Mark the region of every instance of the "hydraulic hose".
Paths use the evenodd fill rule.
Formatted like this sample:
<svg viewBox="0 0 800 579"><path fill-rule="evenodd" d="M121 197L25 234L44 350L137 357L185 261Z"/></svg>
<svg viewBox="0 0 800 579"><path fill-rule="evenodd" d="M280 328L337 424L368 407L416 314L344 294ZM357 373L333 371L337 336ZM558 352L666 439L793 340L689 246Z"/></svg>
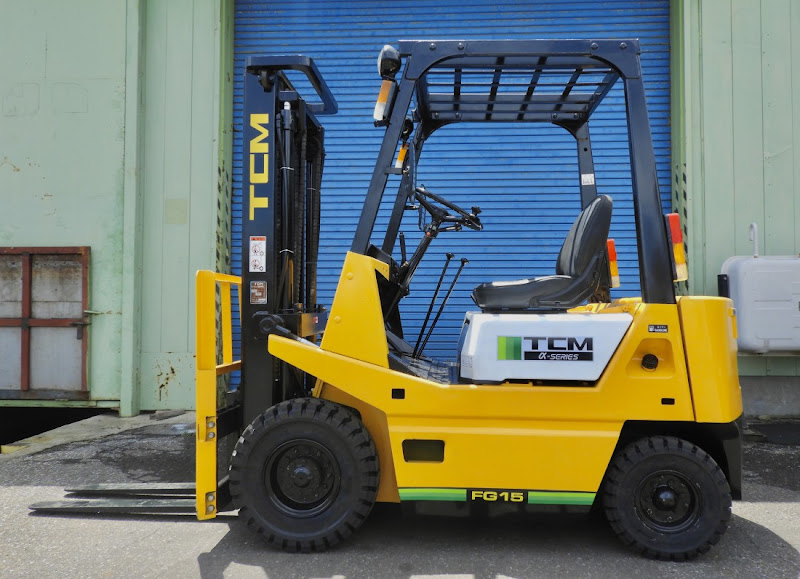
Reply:
<svg viewBox="0 0 800 579"><path fill-rule="evenodd" d="M307 131L300 130L301 136L299 146L299 164L296 169L296 188L294 192L294 224L293 247L295 260L293 294L296 301L302 300L305 293L303 286L306 281L306 275L304 264L306 260L304 249L304 230L306 215L306 195L307 169L306 165L307 143Z"/></svg>
<svg viewBox="0 0 800 579"><path fill-rule="evenodd" d="M309 306L314 307L317 303L317 278L319 247L321 206L321 185L325 153L323 145L323 134L321 130L314 138L315 148L312 167L312 177L309 190L309 197L308 210L310 214L310 221L307 251L307 290Z"/></svg>

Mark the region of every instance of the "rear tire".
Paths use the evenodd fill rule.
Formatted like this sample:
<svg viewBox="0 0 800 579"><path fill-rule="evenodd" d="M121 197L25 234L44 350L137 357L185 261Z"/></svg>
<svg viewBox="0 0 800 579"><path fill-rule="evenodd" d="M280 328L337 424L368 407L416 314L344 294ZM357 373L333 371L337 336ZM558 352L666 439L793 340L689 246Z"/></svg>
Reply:
<svg viewBox="0 0 800 579"><path fill-rule="evenodd" d="M230 491L241 518L270 544L287 551L322 551L349 537L364 521L373 507L378 489L379 467L377 452L370 436L364 425L350 410L328 401L312 398L285 401L267 410L247 427L235 446L230 465Z"/></svg>
<svg viewBox="0 0 800 579"><path fill-rule="evenodd" d="M629 445L615 455L609 468L604 485L604 507L608 522L623 543L651 558L679 561L693 558L708 551L726 532L731 515L731 492L724 473L711 456L691 442L672 437L651 437L639 440Z"/></svg>

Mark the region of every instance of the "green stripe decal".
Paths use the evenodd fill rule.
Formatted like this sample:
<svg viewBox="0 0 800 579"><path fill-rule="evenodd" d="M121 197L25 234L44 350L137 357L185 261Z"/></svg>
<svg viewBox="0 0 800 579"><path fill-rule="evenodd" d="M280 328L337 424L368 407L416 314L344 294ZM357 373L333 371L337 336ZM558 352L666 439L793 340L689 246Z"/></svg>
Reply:
<svg viewBox="0 0 800 579"><path fill-rule="evenodd" d="M522 360L521 348L522 342L522 337L502 336L498 336L498 360Z"/></svg>
<svg viewBox="0 0 800 579"><path fill-rule="evenodd" d="M586 492L558 492L536 491L528 491L528 504L535 504L570 505L590 505L593 503L596 493Z"/></svg>
<svg viewBox="0 0 800 579"><path fill-rule="evenodd" d="M399 488L400 500L407 500L447 501L466 501L467 495L466 489L430 488Z"/></svg>
<svg viewBox="0 0 800 579"><path fill-rule="evenodd" d="M573 505L590 506L594 501L596 493L588 492L548 491L527 491L527 504L554 505ZM468 501L468 489L439 488L400 488L399 493L401 501ZM519 492L521 491L504 491L500 489L484 489L496 494L496 498L490 501L477 499L481 502L508 502L501 493Z"/></svg>

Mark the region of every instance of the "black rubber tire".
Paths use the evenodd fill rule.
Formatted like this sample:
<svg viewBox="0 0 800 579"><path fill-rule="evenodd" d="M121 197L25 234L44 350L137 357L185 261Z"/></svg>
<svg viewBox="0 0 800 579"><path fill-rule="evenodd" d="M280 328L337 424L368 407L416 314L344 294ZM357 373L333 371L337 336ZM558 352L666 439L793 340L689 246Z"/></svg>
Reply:
<svg viewBox="0 0 800 579"><path fill-rule="evenodd" d="M247 427L235 446L229 468L231 494L241 519L271 545L291 552L322 551L349 537L364 521L374 505L379 483L379 464L376 448L365 426L351 411L335 403L314 398L287 400L267 410Z"/></svg>
<svg viewBox="0 0 800 579"><path fill-rule="evenodd" d="M727 529L731 516L731 493L725 474L712 457L699 447L685 440L666 436L645 438L630 444L614 455L604 481L603 501L606 517L611 527L623 543L650 558L678 561L690 559L706 552L718 542Z"/></svg>

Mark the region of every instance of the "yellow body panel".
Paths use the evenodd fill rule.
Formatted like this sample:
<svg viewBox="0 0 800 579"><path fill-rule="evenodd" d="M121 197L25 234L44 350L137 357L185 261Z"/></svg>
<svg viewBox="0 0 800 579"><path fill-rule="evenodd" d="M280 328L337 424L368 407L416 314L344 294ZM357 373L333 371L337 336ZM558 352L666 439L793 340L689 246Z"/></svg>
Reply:
<svg viewBox="0 0 800 579"><path fill-rule="evenodd" d="M680 305L642 303L637 299L620 300L611 304L592 304L570 311L576 313L629 313L635 318L600 379L593 385L577 386L507 383L500 385L476 384L440 384L388 368L384 323L377 294L375 264L385 265L365 256L349 253L333 309L343 315L358 317L357 327L347 328L347 339L328 340L328 331L339 332L340 325L329 326L321 347L276 336L269 337L269 351L276 357L320 379L314 394L358 409L378 447L383 473L378 500L398 501L398 489L497 488L596 493L626 420L684 422L695 421L695 405L700 409L704 421L729 422L738 417L736 400L738 393L734 354L732 370L726 358L724 370L711 370L707 356L730 356L728 337L709 338L699 330L703 320L730 327L727 311L713 298L683 298ZM434 440L444 442L444 460L421 462L404 458L403 441ZM684 348L684 332L689 346L696 349L688 359L695 365L693 402ZM646 354L656 354L660 363L651 371L641 367ZM330 343L336 343L337 352L327 350ZM719 387L731 396L719 396ZM335 309L345 303L351 309Z"/></svg>
<svg viewBox="0 0 800 579"><path fill-rule="evenodd" d="M319 386L314 395L353 408L358 408L361 415L361 419L369 432L388 432L387 418L384 412L357 399L351 395L331 385L320 382ZM400 500L394 466L392 449L388 437L374 438L379 457L380 467L380 474L379 489L376 500L380 502L399 502Z"/></svg>
<svg viewBox="0 0 800 579"><path fill-rule="evenodd" d="M626 419L684 421L693 419L676 306L641 305L636 308L634 325L621 343L614 362L594 387L536 386L529 384L485 385L444 385L344 357L307 344L271 335L269 345L271 354L320 378L324 383L318 394L327 399L330 385L352 397L346 403L362 412L377 409L386 415L387 427L368 428L381 451L381 464L393 463L398 487L513 488L596 492ZM443 463L405 462L401 442L410 439L433 439L445 442L445 458ZM640 368L643 355L654 352L664 361L651 373ZM648 323L668 325L671 332L654 337L647 333ZM404 389L404 399L392 399L392 389ZM662 398L673 398L674 404L662 405ZM392 456L385 450L387 436Z"/></svg>
<svg viewBox="0 0 800 579"><path fill-rule="evenodd" d="M348 252L344 262L342 271L321 345L323 349L383 367L388 367L388 349L376 277L376 271L388 279L389 271L388 265L369 257Z"/></svg>
<svg viewBox="0 0 800 579"><path fill-rule="evenodd" d="M726 298L684 296L678 299L685 344L690 370L690 381L693 393L697 422L724 423L733 421L743 413L742 401L738 375L735 309L732 301Z"/></svg>

